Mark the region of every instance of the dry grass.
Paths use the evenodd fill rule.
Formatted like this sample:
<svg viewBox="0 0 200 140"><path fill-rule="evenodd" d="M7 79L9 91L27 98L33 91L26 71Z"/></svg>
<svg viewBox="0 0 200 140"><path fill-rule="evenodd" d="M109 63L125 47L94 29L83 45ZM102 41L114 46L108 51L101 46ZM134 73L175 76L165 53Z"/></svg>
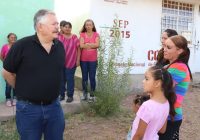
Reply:
<svg viewBox="0 0 200 140"><path fill-rule="evenodd" d="M64 136L65 140L121 140L125 139L126 134L131 124L132 120L132 114L129 112L131 111L121 111L123 112L119 112L117 115L105 118L99 117L91 117L86 114L82 113L83 114L77 114L72 117L69 117L68 122L66 127Z"/></svg>
<svg viewBox="0 0 200 140"><path fill-rule="evenodd" d="M128 131L129 128L134 118L131 109L132 100L135 94L131 94L124 99L122 103L123 108L125 108L124 111L119 112L118 115L106 118L96 117L90 117L86 114L83 113L81 114L74 115L68 118L68 123L67 123L64 136L65 140L124 140ZM200 115L199 111L200 101L200 87L194 87L196 88L191 88L187 94L186 95L183 106L184 117L183 122L181 126L180 136L180 140L199 140L200 138L200 120L199 122Z"/></svg>

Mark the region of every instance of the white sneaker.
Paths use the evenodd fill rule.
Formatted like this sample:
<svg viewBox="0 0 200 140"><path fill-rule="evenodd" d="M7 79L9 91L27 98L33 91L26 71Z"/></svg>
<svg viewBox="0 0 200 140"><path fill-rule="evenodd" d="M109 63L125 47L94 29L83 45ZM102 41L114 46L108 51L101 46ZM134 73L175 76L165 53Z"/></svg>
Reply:
<svg viewBox="0 0 200 140"><path fill-rule="evenodd" d="M83 93L82 97L81 95L81 100L86 101L88 100L88 94L87 93Z"/></svg>
<svg viewBox="0 0 200 140"><path fill-rule="evenodd" d="M9 99L7 100L6 101L6 106L11 107L12 105L12 103L10 99Z"/></svg>
<svg viewBox="0 0 200 140"><path fill-rule="evenodd" d="M13 99L12 102L12 106L16 106L16 99Z"/></svg>
<svg viewBox="0 0 200 140"><path fill-rule="evenodd" d="M93 95L91 98L90 96L88 102L95 102L95 97Z"/></svg>

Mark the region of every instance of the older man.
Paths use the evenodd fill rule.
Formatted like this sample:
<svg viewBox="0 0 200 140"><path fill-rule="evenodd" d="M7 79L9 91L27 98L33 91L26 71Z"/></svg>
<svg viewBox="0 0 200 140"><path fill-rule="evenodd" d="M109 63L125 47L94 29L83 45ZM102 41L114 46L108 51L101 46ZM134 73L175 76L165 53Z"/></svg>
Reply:
<svg viewBox="0 0 200 140"><path fill-rule="evenodd" d="M16 110L16 122L18 131L20 135L20 140L40 140L43 134L45 140L62 140L65 124L63 112L58 99L62 75L63 75L63 69L65 61L65 54L64 49L62 43L55 39L58 35L58 22L54 12L47 10L39 10L34 17L34 27L36 31L36 34L32 36L26 37L20 40L18 40L10 50L3 64L3 75L7 82L14 87L15 87L17 99Z"/></svg>

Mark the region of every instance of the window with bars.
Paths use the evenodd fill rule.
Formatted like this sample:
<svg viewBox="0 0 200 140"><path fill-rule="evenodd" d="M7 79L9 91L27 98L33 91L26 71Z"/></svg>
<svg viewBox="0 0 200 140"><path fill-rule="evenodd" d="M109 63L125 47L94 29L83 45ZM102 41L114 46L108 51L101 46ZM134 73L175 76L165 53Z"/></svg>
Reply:
<svg viewBox="0 0 200 140"><path fill-rule="evenodd" d="M174 29L180 34L186 37L189 43L192 43L192 33L193 29L192 29L194 21L193 14L194 16L194 5L192 4L180 2L168 0L163 0L162 3L162 21L161 32L162 32L166 29Z"/></svg>

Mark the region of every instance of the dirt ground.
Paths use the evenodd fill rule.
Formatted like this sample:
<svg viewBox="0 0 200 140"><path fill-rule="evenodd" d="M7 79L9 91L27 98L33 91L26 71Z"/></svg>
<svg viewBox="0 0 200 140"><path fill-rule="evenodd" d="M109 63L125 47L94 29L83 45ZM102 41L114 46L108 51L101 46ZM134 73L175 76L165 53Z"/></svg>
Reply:
<svg viewBox="0 0 200 140"><path fill-rule="evenodd" d="M124 99L122 103L123 111L119 112L120 113L116 116L108 117L109 118L93 117L83 113L74 115L68 117L66 124L65 134L65 140L125 140L126 135L129 128L134 118L134 114L132 113L131 108L132 100L135 94L131 94ZM200 85L196 85L198 86L190 89L185 98L183 106L184 116L183 122L181 127L180 136L180 140L200 140L200 120L199 122L200 116L199 110L200 102Z"/></svg>

